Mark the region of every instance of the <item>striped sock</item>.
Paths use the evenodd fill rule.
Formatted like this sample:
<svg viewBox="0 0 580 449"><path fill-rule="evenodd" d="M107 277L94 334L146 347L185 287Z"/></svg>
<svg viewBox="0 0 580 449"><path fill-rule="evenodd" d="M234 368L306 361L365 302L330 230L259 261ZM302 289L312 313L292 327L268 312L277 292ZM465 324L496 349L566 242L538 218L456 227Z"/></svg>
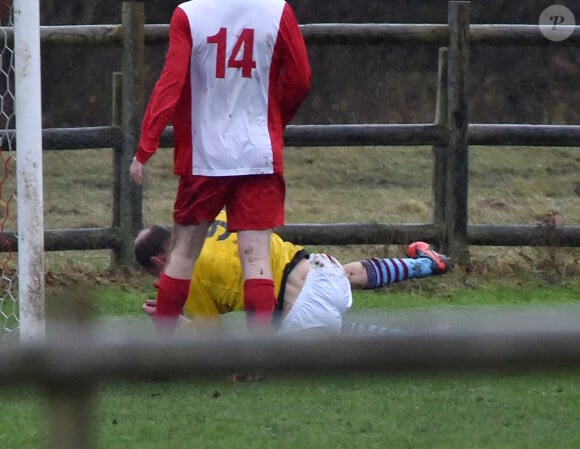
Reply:
<svg viewBox="0 0 580 449"><path fill-rule="evenodd" d="M366 289L376 289L397 282L412 278L428 276L432 274L432 261L427 258L419 258L415 259L407 258L372 258L360 260L366 271L368 279Z"/></svg>

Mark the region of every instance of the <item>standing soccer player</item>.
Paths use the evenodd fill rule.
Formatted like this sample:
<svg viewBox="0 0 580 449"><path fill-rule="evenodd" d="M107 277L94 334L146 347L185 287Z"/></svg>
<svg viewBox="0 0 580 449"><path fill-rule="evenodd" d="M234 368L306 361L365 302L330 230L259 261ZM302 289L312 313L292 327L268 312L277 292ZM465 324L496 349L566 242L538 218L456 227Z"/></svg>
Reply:
<svg viewBox="0 0 580 449"><path fill-rule="evenodd" d="M270 324L276 300L270 261L270 229L285 223L285 182L283 174L283 131L310 90L311 70L304 41L292 8L284 0L191 0L177 6L170 21L169 47L164 66L146 108L138 150L130 167L130 177L140 186L143 180L143 165L157 150L161 134L170 121L174 125L174 173L180 177L174 205L172 243L168 258L157 283L157 321L173 327L187 299L192 269L200 253L210 224L225 205L228 213L228 231L238 232L239 255L244 276L244 306L252 325Z"/></svg>

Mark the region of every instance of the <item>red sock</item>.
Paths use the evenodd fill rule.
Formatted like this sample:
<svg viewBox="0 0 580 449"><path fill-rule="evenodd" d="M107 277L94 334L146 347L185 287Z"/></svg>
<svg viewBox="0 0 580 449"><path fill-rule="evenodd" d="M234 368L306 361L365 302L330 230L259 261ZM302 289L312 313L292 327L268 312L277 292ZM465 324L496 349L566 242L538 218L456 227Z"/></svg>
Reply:
<svg viewBox="0 0 580 449"><path fill-rule="evenodd" d="M156 317L160 318L170 326L175 326L184 306L186 302L189 291L190 279L181 279L173 278L162 272L158 281L155 285L158 291L157 296L156 313Z"/></svg>
<svg viewBox="0 0 580 449"><path fill-rule="evenodd" d="M248 316L250 325L257 325L262 326L271 325L272 317L276 302L274 286L273 280L269 279L257 279L247 279L244 283L244 300L245 310Z"/></svg>

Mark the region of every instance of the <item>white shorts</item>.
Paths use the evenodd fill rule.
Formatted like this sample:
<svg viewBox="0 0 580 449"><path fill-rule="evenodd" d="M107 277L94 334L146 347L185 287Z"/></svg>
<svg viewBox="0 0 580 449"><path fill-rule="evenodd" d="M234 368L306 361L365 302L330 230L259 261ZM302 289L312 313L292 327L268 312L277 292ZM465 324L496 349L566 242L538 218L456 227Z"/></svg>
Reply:
<svg viewBox="0 0 580 449"><path fill-rule="evenodd" d="M344 314L352 305L352 294L349 281L341 264L334 257L324 254L311 254L309 258L310 267L303 286L296 300L289 311L282 319L279 329L280 334L288 334L315 330L341 332L342 318Z"/></svg>

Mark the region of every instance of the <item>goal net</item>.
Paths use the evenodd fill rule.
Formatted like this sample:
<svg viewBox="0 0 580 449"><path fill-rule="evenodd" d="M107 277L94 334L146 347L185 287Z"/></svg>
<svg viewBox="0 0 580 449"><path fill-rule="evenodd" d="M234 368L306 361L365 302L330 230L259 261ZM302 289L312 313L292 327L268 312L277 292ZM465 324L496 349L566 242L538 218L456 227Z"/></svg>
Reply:
<svg viewBox="0 0 580 449"><path fill-rule="evenodd" d="M42 176L42 139L40 81L40 38L38 1L22 0L0 0L0 236L0 338L17 332L21 340L30 340L44 336L44 242Z"/></svg>
<svg viewBox="0 0 580 449"><path fill-rule="evenodd" d="M15 242L12 237L16 228L16 192L15 169L16 161L14 136L15 119L14 57L13 38L13 22L12 7L9 1L0 0L0 7L0 113L0 202L0 244L2 251L0 255L0 338L16 330L19 322L17 310L17 266Z"/></svg>

